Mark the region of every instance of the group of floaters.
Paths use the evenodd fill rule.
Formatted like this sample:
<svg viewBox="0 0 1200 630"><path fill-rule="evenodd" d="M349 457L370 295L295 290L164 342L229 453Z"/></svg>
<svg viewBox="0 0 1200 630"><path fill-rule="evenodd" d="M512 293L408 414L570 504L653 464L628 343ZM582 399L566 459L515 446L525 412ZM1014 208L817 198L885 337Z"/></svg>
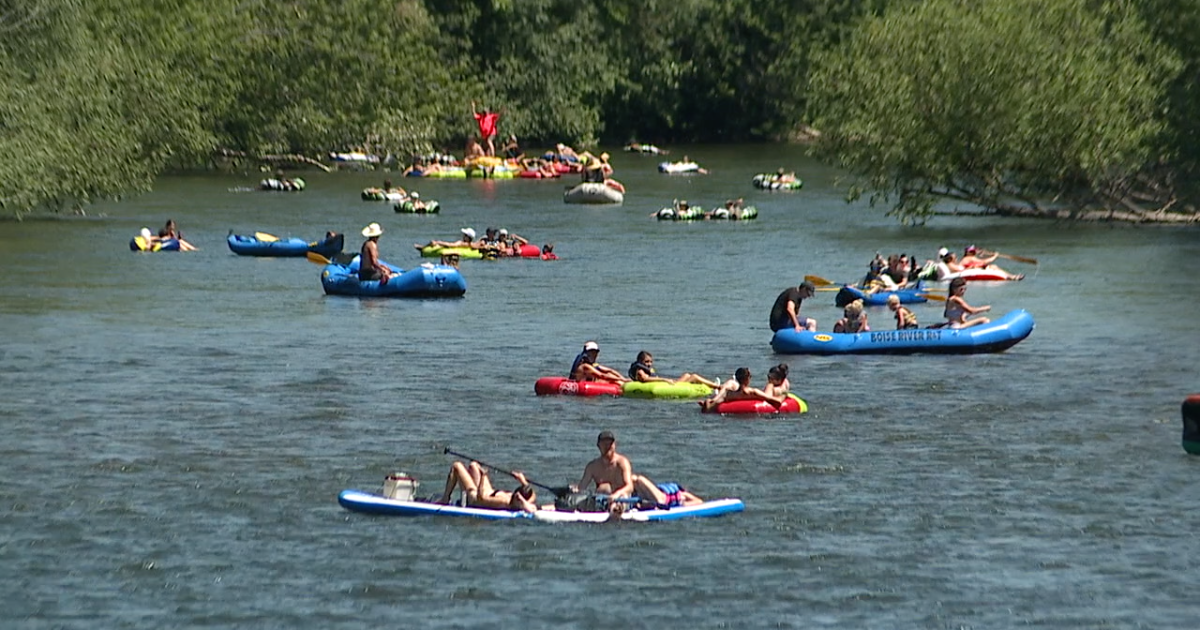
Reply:
<svg viewBox="0 0 1200 630"><path fill-rule="evenodd" d="M558 260L553 243L546 243L541 248L532 244L525 238L504 228L487 227L483 236L477 238L477 233L472 227L465 227L460 229L460 238L454 241L432 240L424 244L415 243L414 248L418 250L423 257L435 257L452 255L465 259L489 259L513 257L536 258L543 260Z"/></svg>
<svg viewBox="0 0 1200 630"><path fill-rule="evenodd" d="M755 175L752 179L752 184L757 188L768 190L797 190L803 187L803 181L798 178L794 172L787 172L783 167L779 167L775 173L762 173Z"/></svg>
<svg viewBox="0 0 1200 630"><path fill-rule="evenodd" d="M659 220L686 221L697 220L751 220L757 218L758 212L756 206L746 206L743 198L739 198L735 200L726 200L723 206L719 206L708 211L698 206L692 206L685 200L675 200L671 207L665 207L651 214Z"/></svg>
<svg viewBox="0 0 1200 630"><path fill-rule="evenodd" d="M417 214L435 214L440 212L440 203L436 200L430 200L422 199L419 193L414 190L406 190L402 187L393 185L390 180L384 180L382 188L367 188L362 191L361 198L366 201L383 201L393 203L393 208L396 213Z"/></svg>
<svg viewBox="0 0 1200 630"><path fill-rule="evenodd" d="M653 354L645 350L640 351L625 373L598 363L599 343L590 340L584 343L582 351L576 356L566 377L544 377L537 380L534 388L537 395L618 396L633 397L702 399L699 404L703 412L738 414L802 413L808 410L806 403L790 391L787 363L777 364L769 369L766 386L760 389L751 385L751 371L746 367L736 368L733 378L724 381L708 379L693 372L686 372L675 378L664 377L655 370Z"/></svg>
<svg viewBox="0 0 1200 630"><path fill-rule="evenodd" d="M138 234L133 237L130 242L130 251L141 252L174 251L197 251L196 247L184 239L174 219L169 219L164 226L155 234L147 227L143 227Z"/></svg>
<svg viewBox="0 0 1200 630"><path fill-rule="evenodd" d="M780 293L772 307L768 323L774 334L771 344L776 352L805 354L942 352L949 353L998 352L1026 339L1034 327L1032 316L1022 310L1013 311L994 321L984 314L991 312L991 305L972 305L965 300L968 280L1021 280L1023 275L1010 273L994 266L992 261L1001 256L1024 262L1037 263L1036 259L982 252L972 244L964 249L964 259L969 266L951 266L956 256L943 247L938 252L939 259L919 266L905 254L894 254L885 261L879 253L870 263L868 273L860 285L838 285L818 276L806 276L803 282ZM801 303L815 294L818 284L839 292L834 302L843 307L842 317L835 322L830 333L819 333L815 319L800 315ZM922 328L915 313L903 304L925 302L931 300L944 302L943 321ZM865 307L870 305L887 305L896 322L895 333L872 332ZM949 279L947 295L941 297L922 285L925 280Z"/></svg>

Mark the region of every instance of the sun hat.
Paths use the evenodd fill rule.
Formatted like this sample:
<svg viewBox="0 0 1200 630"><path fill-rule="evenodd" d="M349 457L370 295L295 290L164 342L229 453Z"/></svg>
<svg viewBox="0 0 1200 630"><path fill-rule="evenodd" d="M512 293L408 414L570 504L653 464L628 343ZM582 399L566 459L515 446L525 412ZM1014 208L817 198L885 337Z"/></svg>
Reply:
<svg viewBox="0 0 1200 630"><path fill-rule="evenodd" d="M372 223L365 227L362 231L362 235L367 238L376 237L380 236L383 232L381 226L377 223Z"/></svg>
<svg viewBox="0 0 1200 630"><path fill-rule="evenodd" d="M943 247L939 249L937 254L939 258L944 257L948 254L949 254L949 250L947 248Z"/></svg>
<svg viewBox="0 0 1200 630"><path fill-rule="evenodd" d="M476 236L476 232L472 228L466 227L467 228L462 228L461 233L471 239L474 239Z"/></svg>
<svg viewBox="0 0 1200 630"><path fill-rule="evenodd" d="M583 347L584 351L599 350L598 344L594 341L586 341Z"/></svg>

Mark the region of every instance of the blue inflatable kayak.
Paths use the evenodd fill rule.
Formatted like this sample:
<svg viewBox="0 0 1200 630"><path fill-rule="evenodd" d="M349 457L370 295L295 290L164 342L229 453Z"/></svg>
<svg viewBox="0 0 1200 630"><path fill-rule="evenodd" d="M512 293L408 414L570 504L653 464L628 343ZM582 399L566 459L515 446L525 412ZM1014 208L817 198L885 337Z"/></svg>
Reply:
<svg viewBox="0 0 1200 630"><path fill-rule="evenodd" d="M790 329L776 331L770 344L776 353L825 355L848 354L907 354L922 353L967 354L998 352L1008 349L1028 337L1034 328L1033 316L1024 310L1015 310L988 324L961 329L942 328L936 329L888 330L853 334L797 331Z"/></svg>
<svg viewBox="0 0 1200 630"><path fill-rule="evenodd" d="M843 285L835 296L835 304L839 307L843 307L852 302L861 299L865 305L874 306L886 306L889 295L897 295L900 299L900 304L923 303L928 301L924 294L928 291L919 283L916 287L887 291L880 291L873 293L865 293L861 288L851 285Z"/></svg>
<svg viewBox="0 0 1200 630"><path fill-rule="evenodd" d="M230 234L227 239L228 247L236 254L246 256L275 257L305 257L308 252L314 252L326 258L331 258L342 251L344 243L344 235L338 234L324 240L311 242L298 238L291 238L272 240L261 240L255 236Z"/></svg>
<svg viewBox="0 0 1200 630"><path fill-rule="evenodd" d="M532 513L437 504L428 502L397 500L356 490L343 490L338 497L339 504L348 511L387 516L440 516L465 517L489 520L533 519L538 521L559 523L572 522L605 522L611 518L608 512L576 512L549 510L542 510ZM719 516L744 511L744 504L740 499L729 498L709 501L697 505L676 507L668 509L629 509L621 514L621 520L639 522L662 521Z"/></svg>
<svg viewBox="0 0 1200 630"><path fill-rule="evenodd" d="M457 268L447 265L423 264L407 271L403 271L392 265L387 265L400 274L383 283L376 281L360 281L358 277L359 259L356 255L349 265L328 264L320 275L325 294L367 297L461 297L467 289L465 280Z"/></svg>

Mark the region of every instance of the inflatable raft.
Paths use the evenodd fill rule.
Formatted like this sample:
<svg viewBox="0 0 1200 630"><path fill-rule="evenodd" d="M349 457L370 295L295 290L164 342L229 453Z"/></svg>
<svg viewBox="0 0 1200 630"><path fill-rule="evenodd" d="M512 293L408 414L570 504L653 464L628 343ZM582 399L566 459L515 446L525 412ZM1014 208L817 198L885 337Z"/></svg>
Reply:
<svg viewBox="0 0 1200 630"><path fill-rule="evenodd" d="M259 184L259 189L265 191L295 192L304 190L306 186L306 182L299 177L290 179L279 179L273 178L261 180Z"/></svg>
<svg viewBox="0 0 1200 630"><path fill-rule="evenodd" d="M689 399L702 398L712 395L713 389L704 384L696 383L639 382L633 381L621 384L622 395L626 397L641 398L680 399Z"/></svg>
<svg viewBox="0 0 1200 630"><path fill-rule="evenodd" d="M756 206L746 206L739 211L735 211L724 207L718 207L710 212L707 218L714 220L731 220L735 221L740 220L744 221L756 219L758 215Z"/></svg>
<svg viewBox="0 0 1200 630"><path fill-rule="evenodd" d="M459 255L460 259L479 259L483 258L482 252L478 249L462 247L452 248L446 248L434 246L426 246L420 250L421 257L432 258L439 258L444 254L455 254Z"/></svg>
<svg viewBox="0 0 1200 630"><path fill-rule="evenodd" d="M437 170L431 171L412 170L405 174L408 177L422 177L440 179L464 179L468 176L466 172L462 167L452 166L440 166Z"/></svg>
<svg viewBox="0 0 1200 630"><path fill-rule="evenodd" d="M699 164L691 161L686 162L663 162L658 165L658 169L660 173L671 174L696 173L701 171Z"/></svg>
<svg viewBox="0 0 1200 630"><path fill-rule="evenodd" d="M623 396L623 388L621 383L598 381L577 381L562 377L541 377L535 383L534 391L538 396L551 395L598 396Z"/></svg>
<svg viewBox="0 0 1200 630"><path fill-rule="evenodd" d="M778 174L772 173L765 173L755 175L752 180L752 184L757 188L767 190L797 190L802 188L803 184L802 180L797 179L786 181L778 181Z"/></svg>
<svg viewBox="0 0 1200 630"><path fill-rule="evenodd" d="M783 403L778 408L766 401L746 399L722 402L711 409L702 408L702 412L707 413L730 414L736 415L806 413L808 409L807 403L794 394L789 393Z"/></svg>
<svg viewBox="0 0 1200 630"><path fill-rule="evenodd" d="M966 354L1001 352L1015 345L1029 336L1034 328L1033 316L1024 310L1015 310L990 323L961 329L941 328L936 329L886 330L852 334L800 331L789 329L777 331L772 338L771 345L775 352L783 354L807 354L824 355L847 354L908 354L921 353Z"/></svg>
<svg viewBox="0 0 1200 630"><path fill-rule="evenodd" d="M835 304L839 307L843 307L856 300L862 300L865 305L878 306L886 306L889 296L898 295L901 304L924 303L929 300L925 295L926 291L919 282L916 287L887 291L880 291L873 293L865 293L861 288L851 285L843 285L835 296Z"/></svg>
<svg viewBox="0 0 1200 630"><path fill-rule="evenodd" d="M358 274L359 259L356 255L349 265L328 264L322 271L321 282L326 294L365 297L461 297L467 289L465 280L454 266L424 264L403 272L392 265L388 265L400 273L386 282L376 281L359 281Z"/></svg>
<svg viewBox="0 0 1200 630"><path fill-rule="evenodd" d="M938 278L939 281L949 281L958 278L962 278L967 281L1010 281L1009 277L1002 273L994 270L984 269L965 269L962 271L949 274Z"/></svg>
<svg viewBox="0 0 1200 630"><path fill-rule="evenodd" d="M273 240L261 240L255 236L230 234L227 239L229 249L236 254L244 256L275 257L304 257L310 252L314 252L326 258L331 258L343 251L344 235L339 234L321 241L310 242L297 238L292 238Z"/></svg>
<svg viewBox="0 0 1200 630"><path fill-rule="evenodd" d="M603 183L583 182L566 191L564 195L564 202L570 204L622 204L624 197L623 193Z"/></svg>
<svg viewBox="0 0 1200 630"><path fill-rule="evenodd" d="M703 209L700 207L689 207L685 209L666 207L659 210L655 215L658 220L688 221L695 220L700 220L705 218Z"/></svg>
<svg viewBox="0 0 1200 630"><path fill-rule="evenodd" d="M442 516L474 518L488 520L503 520L526 519L557 523L582 522L604 522L612 518L608 512L575 512L551 510L540 510L534 513L445 505L422 501L392 499L376 494L351 489L342 491L338 497L339 504L349 511L376 515L413 517L424 516ZM647 509L632 508L620 514L621 520L637 522L662 521L719 516L744 511L744 504L740 499L729 498L707 501L701 504L663 509L659 508Z"/></svg>
<svg viewBox="0 0 1200 630"><path fill-rule="evenodd" d="M422 207L417 207L412 199L407 199L394 205L393 208L396 213L409 214L436 214L440 212L440 205L438 201L434 200L425 201Z"/></svg>
<svg viewBox="0 0 1200 630"><path fill-rule="evenodd" d="M131 239L129 246L131 251L140 252L179 251L180 247L179 241L175 239L156 240L150 241L139 234Z"/></svg>
<svg viewBox="0 0 1200 630"><path fill-rule="evenodd" d="M404 201L407 197L405 193L395 189L386 191L380 188L366 188L361 193L362 200L367 201L386 201L396 203Z"/></svg>

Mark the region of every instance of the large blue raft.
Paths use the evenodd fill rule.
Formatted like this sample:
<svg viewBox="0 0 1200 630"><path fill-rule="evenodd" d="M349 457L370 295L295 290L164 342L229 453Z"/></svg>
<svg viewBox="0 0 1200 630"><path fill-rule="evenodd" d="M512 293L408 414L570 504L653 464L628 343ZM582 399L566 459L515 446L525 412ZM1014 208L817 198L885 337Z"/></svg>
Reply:
<svg viewBox="0 0 1200 630"><path fill-rule="evenodd" d="M246 256L273 257L304 257L310 252L316 253L326 258L331 258L342 251L344 243L344 234L338 234L320 241L309 242L299 238L291 238L272 240L261 240L255 236L230 234L227 239L228 247L236 254Z"/></svg>
<svg viewBox="0 0 1200 630"><path fill-rule="evenodd" d="M775 332L770 344L776 353L786 354L834 355L839 354L908 354L921 353L966 354L1001 352L1027 338L1034 328L1033 316L1024 310L1015 310L988 324L961 329L945 328L877 331L853 334L797 331L791 328Z"/></svg>
<svg viewBox="0 0 1200 630"><path fill-rule="evenodd" d="M437 265L426 263L405 271L391 265L399 274L384 283L377 281L360 281L358 277L359 257L355 257L348 265L332 263L324 267L321 278L325 294L367 297L461 297L467 289L465 280L457 268L447 265Z"/></svg>
<svg viewBox="0 0 1200 630"><path fill-rule="evenodd" d="M578 512L542 510L533 513L446 505L420 501L397 500L356 490L343 490L338 497L338 502L344 508L350 511L377 515L414 517L419 516L445 516L495 520L530 519L546 522L606 522L612 517L606 512ZM744 511L744 504L739 498L709 500L701 504L663 509L659 508L645 509L632 508L620 514L622 521L663 521L720 516Z"/></svg>
<svg viewBox="0 0 1200 630"><path fill-rule="evenodd" d="M876 306L886 305L889 296L898 295L901 304L922 303L929 301L925 295L926 291L919 282L915 287L888 291L880 291L873 293L865 293L861 288L851 285L842 285L835 297L835 304L839 307L843 307L852 302L861 299L865 305Z"/></svg>

